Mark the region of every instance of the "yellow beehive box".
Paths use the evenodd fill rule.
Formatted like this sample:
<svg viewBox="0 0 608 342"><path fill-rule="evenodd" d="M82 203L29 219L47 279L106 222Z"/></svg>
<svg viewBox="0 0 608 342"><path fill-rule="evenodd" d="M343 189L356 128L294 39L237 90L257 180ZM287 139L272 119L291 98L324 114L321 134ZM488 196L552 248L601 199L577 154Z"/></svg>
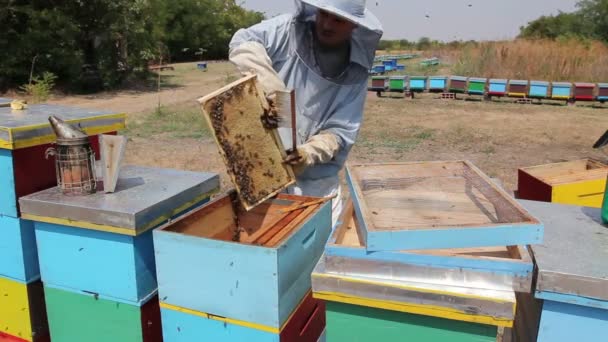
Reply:
<svg viewBox="0 0 608 342"><path fill-rule="evenodd" d="M0 277L0 341L2 336L9 337L14 337L16 341L21 341L38 342L49 341L49 335L42 283L38 281L28 284L22 283L5 278Z"/></svg>
<svg viewBox="0 0 608 342"><path fill-rule="evenodd" d="M518 172L518 197L522 199L591 207L601 208L608 174L608 165L599 161L590 159L579 160L522 168Z"/></svg>

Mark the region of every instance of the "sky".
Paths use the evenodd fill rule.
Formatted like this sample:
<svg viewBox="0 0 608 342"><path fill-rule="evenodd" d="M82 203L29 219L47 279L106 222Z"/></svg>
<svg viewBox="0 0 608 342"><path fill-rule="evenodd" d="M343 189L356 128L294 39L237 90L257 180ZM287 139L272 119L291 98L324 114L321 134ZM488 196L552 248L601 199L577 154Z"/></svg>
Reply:
<svg viewBox="0 0 608 342"><path fill-rule="evenodd" d="M493 40L512 39L518 35L520 27L543 15L557 14L559 11L568 12L574 11L577 0L421 0L417 1L407 0L367 0L367 7L376 15L383 25L384 29L383 39L400 39L417 40L422 37L446 41L457 40ZM295 8L293 0L241 0L243 7L263 12L269 17L284 13L291 13Z"/></svg>

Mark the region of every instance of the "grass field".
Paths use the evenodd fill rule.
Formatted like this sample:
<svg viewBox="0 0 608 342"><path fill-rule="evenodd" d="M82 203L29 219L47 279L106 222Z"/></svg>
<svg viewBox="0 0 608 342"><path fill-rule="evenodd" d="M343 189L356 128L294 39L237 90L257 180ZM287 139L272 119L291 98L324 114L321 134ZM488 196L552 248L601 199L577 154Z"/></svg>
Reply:
<svg viewBox="0 0 608 342"><path fill-rule="evenodd" d="M500 178L508 189L514 189L516 185L516 169L521 167L588 157L606 159L605 155L591 148L592 144L608 127L608 108L526 105L433 99L430 94L411 100L392 98L379 98L368 92L364 123L357 143L350 156L351 162L376 162L469 159L489 175ZM151 166L218 172L222 175L222 185L228 186L228 180L216 148L202 119L196 99L235 79L238 75L230 63L211 63L207 72L197 71L194 63L176 64L176 70L162 73L167 85L160 95L162 107L158 109L158 94L153 91L125 91L101 94L94 96L71 96L55 98L50 102L93 108L102 108L128 113L128 129L123 133L130 138L126 158L127 163Z"/></svg>

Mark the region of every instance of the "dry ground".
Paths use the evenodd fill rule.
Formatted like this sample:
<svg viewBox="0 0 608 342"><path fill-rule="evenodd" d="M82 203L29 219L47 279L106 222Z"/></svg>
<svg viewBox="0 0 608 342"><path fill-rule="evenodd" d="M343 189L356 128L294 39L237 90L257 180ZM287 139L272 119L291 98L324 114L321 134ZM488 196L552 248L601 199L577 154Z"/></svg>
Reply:
<svg viewBox="0 0 608 342"><path fill-rule="evenodd" d="M550 105L526 105L433 99L433 94L414 100L379 98L370 92L365 111L365 119L359 140L351 155L351 162L373 162L469 159L489 175L500 178L507 188L514 190L516 186L516 168L586 157L607 158L591 148L594 142L608 127L608 108L554 106ZM223 165L200 115L195 99L212 91L236 78L236 71L227 63L210 63L208 72L197 71L194 63L176 65L176 70L164 72L165 84L161 94L162 109L157 111L158 95L154 92L121 91L93 96L72 96L55 98L51 102L98 109L108 109L129 114L128 123L129 129L123 133L130 137L126 158L126 163L201 171L212 171L221 173L223 186L228 184Z"/></svg>

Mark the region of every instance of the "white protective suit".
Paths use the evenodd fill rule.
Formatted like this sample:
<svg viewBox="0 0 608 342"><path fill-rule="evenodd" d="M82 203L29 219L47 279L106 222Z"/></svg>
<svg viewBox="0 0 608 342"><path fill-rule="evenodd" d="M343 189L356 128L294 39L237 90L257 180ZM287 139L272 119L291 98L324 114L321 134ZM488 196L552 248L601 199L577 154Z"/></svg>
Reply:
<svg viewBox="0 0 608 342"><path fill-rule="evenodd" d="M368 70L372 67L376 48L382 35L382 28L379 22L365 7L365 0L296 0L297 10L295 14L278 16L237 32L230 43L230 60L243 72L255 71L267 95L280 90L295 89L297 117L297 144L307 151L310 165L297 175L297 185L288 190L291 194L321 197L338 195L332 204L333 224L337 221L342 205L338 172L342 169L359 131L367 93ZM342 74L332 79L323 77L313 51L313 30L316 14L319 8L342 17L357 24L351 38L350 51L350 62ZM291 129L279 127L279 133L285 146L292 146Z"/></svg>

